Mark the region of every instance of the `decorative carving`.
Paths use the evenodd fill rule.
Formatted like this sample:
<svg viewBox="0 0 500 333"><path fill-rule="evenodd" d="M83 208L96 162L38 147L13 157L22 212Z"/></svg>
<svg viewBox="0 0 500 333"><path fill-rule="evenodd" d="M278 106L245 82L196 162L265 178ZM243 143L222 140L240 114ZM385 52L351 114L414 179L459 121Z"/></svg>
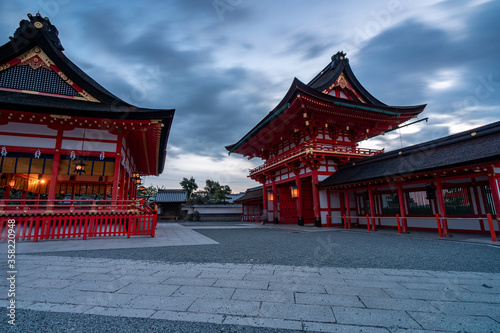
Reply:
<svg viewBox="0 0 500 333"><path fill-rule="evenodd" d="M77 159L76 158L76 155L74 151L71 151L70 155L70 159L73 160Z"/></svg>
<svg viewBox="0 0 500 333"><path fill-rule="evenodd" d="M39 148L34 154L34 157L37 159L39 159L41 155L41 152Z"/></svg>
<svg viewBox="0 0 500 333"><path fill-rule="evenodd" d="M8 63L4 63L6 64L0 65L0 72L5 70L9 68L10 68L11 65Z"/></svg>
<svg viewBox="0 0 500 333"><path fill-rule="evenodd" d="M7 155L8 153L6 147L4 147L6 146L2 147L0 154L2 157L8 156Z"/></svg>
<svg viewBox="0 0 500 333"><path fill-rule="evenodd" d="M99 157L101 161L105 159L105 152L103 151L101 152Z"/></svg>

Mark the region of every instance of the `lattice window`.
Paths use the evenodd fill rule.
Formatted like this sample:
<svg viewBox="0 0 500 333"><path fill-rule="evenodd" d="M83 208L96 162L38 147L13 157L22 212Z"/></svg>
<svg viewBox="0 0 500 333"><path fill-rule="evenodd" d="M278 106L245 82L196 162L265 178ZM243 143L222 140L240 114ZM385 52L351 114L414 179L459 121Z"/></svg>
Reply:
<svg viewBox="0 0 500 333"><path fill-rule="evenodd" d="M459 188L455 188L443 189L443 198L447 215L473 215L469 196L467 188Z"/></svg>
<svg viewBox="0 0 500 333"><path fill-rule="evenodd" d="M392 193L394 194L382 194L380 195L382 206L382 214L387 215L393 215L400 214L399 200L398 197L397 193Z"/></svg>
<svg viewBox="0 0 500 333"><path fill-rule="evenodd" d="M429 201L426 197L427 197L426 191L417 191L408 193L409 207L409 215L432 215L432 210Z"/></svg>
<svg viewBox="0 0 500 333"><path fill-rule="evenodd" d="M35 70L28 65L22 65L13 67L4 71L0 72L0 87L48 93L70 96L79 96L79 93L72 87L59 77L59 75L53 71L47 69L43 67L41 67Z"/></svg>
<svg viewBox="0 0 500 333"><path fill-rule="evenodd" d="M486 194L487 206L487 213L489 213L493 215L497 215L496 212L494 204L492 192L490 187L488 186L484 186L485 196Z"/></svg>

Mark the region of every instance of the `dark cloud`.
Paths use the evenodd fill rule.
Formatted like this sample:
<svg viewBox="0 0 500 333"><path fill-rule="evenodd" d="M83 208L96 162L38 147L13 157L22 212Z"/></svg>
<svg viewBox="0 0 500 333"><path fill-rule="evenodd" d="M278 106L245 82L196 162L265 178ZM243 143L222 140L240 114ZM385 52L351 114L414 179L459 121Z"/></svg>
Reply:
<svg viewBox="0 0 500 333"><path fill-rule="evenodd" d="M392 28L372 39L361 49L359 57L353 67L360 80L373 95L388 104L397 105L420 104L429 104L421 117L430 117L429 125L440 125L436 126L415 125L423 129L410 135L405 135L405 145L426 141L450 134L450 126L460 124L472 126L478 122L485 123L498 120L500 97L500 45L497 40L497 32L500 24L496 18L500 8L499 2L491 2L486 4L472 8L466 20L466 28L458 35L452 35L447 31L410 20ZM432 89L430 83L434 80L440 80L439 73L456 72L460 78L452 87L445 89ZM389 147L399 146L399 142L390 141L387 137L379 137ZM457 6L448 2L439 6Z"/></svg>
<svg viewBox="0 0 500 333"><path fill-rule="evenodd" d="M169 158L186 152L219 158L225 153L224 146L236 142L260 121L284 95L292 78L302 71L305 62L338 51L331 48L332 39L344 39L340 34L321 34L313 20L324 20L325 30L332 27L332 17L341 13L347 23L349 15L359 15L327 2L311 5L298 1L284 5L277 3L254 3L247 1L179 0L159 3L151 0L125 5L116 1L86 5L61 2L59 11L49 16L60 32L66 55L104 87L128 102L143 107L177 109L168 145L181 148L177 153L169 148ZM429 12L438 9L451 17L458 14L466 27L453 33L413 18L391 27L367 42L351 60L351 65L360 82L377 98L391 105L429 104L422 116L430 117L429 125L421 125L422 131L402 137L404 145L425 141L449 134L446 116L466 122L474 119L497 120L499 112L495 107L500 103L500 45L498 41L500 1L492 1L457 14L457 8L468 6L469 2L450 0L429 7ZM432 90L428 83L441 71L458 71L460 83L448 89ZM291 66L285 79L277 75L271 58L299 59L295 67ZM6 14L0 13L0 31L5 41L15 30ZM247 61L263 56L262 52L271 59L268 64L248 66L244 61L232 61L244 54ZM393 134L380 138L387 147L398 146L399 140L388 140ZM275 35L275 42L267 48L262 47L262 38ZM319 67L307 69L311 78L323 68L324 60ZM19 12L18 6L9 1L9 13ZM148 75L154 75L157 85L147 86ZM303 13L313 13L316 5L318 14L298 19ZM134 71L133 81L127 71ZM26 18L24 12L16 21ZM227 59L228 64L221 64L221 59ZM140 94L133 94L144 87Z"/></svg>
<svg viewBox="0 0 500 333"><path fill-rule="evenodd" d="M293 34L289 38L289 42L290 44L286 51L281 54L285 55L289 55L291 54L295 55L300 54L303 60L308 60L313 59L321 55L326 51L330 49L331 45L329 40L327 41L322 39L316 35L312 33L308 32L301 32Z"/></svg>

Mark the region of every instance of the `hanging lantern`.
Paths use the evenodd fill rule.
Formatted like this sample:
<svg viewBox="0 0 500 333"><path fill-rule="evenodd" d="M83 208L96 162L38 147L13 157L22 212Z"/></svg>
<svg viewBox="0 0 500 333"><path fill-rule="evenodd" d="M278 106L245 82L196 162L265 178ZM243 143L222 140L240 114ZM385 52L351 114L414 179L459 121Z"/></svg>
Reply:
<svg viewBox="0 0 500 333"><path fill-rule="evenodd" d="M298 198L299 194L299 190L297 186L296 185L292 185L290 188L291 193L291 197L294 198Z"/></svg>
<svg viewBox="0 0 500 333"><path fill-rule="evenodd" d="M14 178L12 178L9 182L9 187L11 187L11 188L15 186L16 184L16 182Z"/></svg>
<svg viewBox="0 0 500 333"><path fill-rule="evenodd" d="M81 161L75 165L75 167L74 172L79 174L80 176L82 173L86 173L85 170L85 166L87 165L82 162L84 161Z"/></svg>
<svg viewBox="0 0 500 333"><path fill-rule="evenodd" d="M139 189L140 193L145 193L146 192L146 188L143 186L142 185Z"/></svg>
<svg viewBox="0 0 500 333"><path fill-rule="evenodd" d="M268 200L270 201L274 201L274 192L271 190L269 190L268 193Z"/></svg>
<svg viewBox="0 0 500 333"><path fill-rule="evenodd" d="M135 184L137 185L141 185L142 183L141 184L141 179L140 178L136 178L135 180Z"/></svg>
<svg viewBox="0 0 500 333"><path fill-rule="evenodd" d="M132 171L132 178L136 179L139 178L140 178L140 173L138 171L134 171L133 173Z"/></svg>

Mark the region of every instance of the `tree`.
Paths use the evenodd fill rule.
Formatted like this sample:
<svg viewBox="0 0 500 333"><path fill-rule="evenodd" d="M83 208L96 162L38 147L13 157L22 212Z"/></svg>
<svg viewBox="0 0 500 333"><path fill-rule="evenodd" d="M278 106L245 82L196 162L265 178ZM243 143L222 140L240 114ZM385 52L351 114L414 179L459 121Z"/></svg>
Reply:
<svg viewBox="0 0 500 333"><path fill-rule="evenodd" d="M188 200L190 199L193 192L198 189L198 185L196 183L194 178L192 177L189 179L188 180L185 176L182 181L180 183L181 187L187 191L188 196Z"/></svg>
<svg viewBox="0 0 500 333"><path fill-rule="evenodd" d="M225 203L228 194L232 192L231 188L227 185L222 185L222 187L218 181L206 180L206 183L205 190L207 193L208 198L210 203Z"/></svg>
<svg viewBox="0 0 500 333"><path fill-rule="evenodd" d="M144 186L139 187L137 191L137 196L140 197L151 197L155 196L160 188L159 186L154 186L152 185L148 187L142 187ZM144 189L142 192L141 189L144 188Z"/></svg>

